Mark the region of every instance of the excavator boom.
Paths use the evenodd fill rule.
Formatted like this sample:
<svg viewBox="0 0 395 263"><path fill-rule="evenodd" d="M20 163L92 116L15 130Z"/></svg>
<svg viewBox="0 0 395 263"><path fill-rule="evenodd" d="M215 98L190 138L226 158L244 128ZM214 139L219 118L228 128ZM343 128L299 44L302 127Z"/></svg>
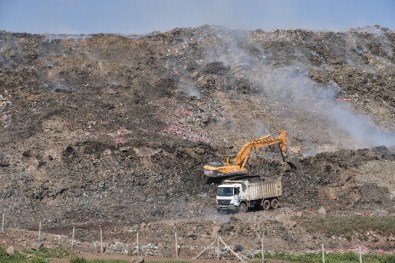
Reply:
<svg viewBox="0 0 395 263"><path fill-rule="evenodd" d="M252 150L272 145L278 144L284 162L287 155L287 147L288 145L285 131L281 131L278 138L272 137L269 135L256 139L246 143L239 151L235 158L231 161L229 157L226 158L224 163L209 163L204 166L204 175L211 177L215 177L228 176L234 174L240 174L242 175L248 172L245 167L249 156Z"/></svg>
<svg viewBox="0 0 395 263"><path fill-rule="evenodd" d="M278 138L274 138L269 135L262 137L244 144L236 156L233 162L234 164L238 165L242 165L248 157L251 151L252 150L276 144L278 144L284 161L284 159L287 153L287 146L286 133L285 131L281 131Z"/></svg>

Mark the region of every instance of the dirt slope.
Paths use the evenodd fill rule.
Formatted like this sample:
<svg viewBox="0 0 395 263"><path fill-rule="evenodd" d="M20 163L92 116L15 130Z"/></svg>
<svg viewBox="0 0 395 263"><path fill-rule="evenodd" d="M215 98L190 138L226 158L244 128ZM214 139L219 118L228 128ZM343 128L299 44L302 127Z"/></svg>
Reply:
<svg viewBox="0 0 395 263"><path fill-rule="evenodd" d="M395 156L390 147L395 145L395 32L379 26L355 29L345 32L316 32L303 30L249 31L236 31L218 27L204 26L142 36L99 35L40 35L0 32L0 181L0 211L14 219L9 225L16 228L34 228L41 219L52 230L75 224L130 224L168 219L185 219L215 214L215 185L206 184L201 168L205 162L219 160L218 155L237 151L242 144L253 138L285 129L288 133L291 150L299 155L303 169L291 172L282 164L275 148L264 149L253 155L250 161L251 171L269 176L283 176L284 188L283 206L296 211L302 209L318 209L323 206L337 214L346 208L349 213L381 209L394 214L393 172Z"/></svg>

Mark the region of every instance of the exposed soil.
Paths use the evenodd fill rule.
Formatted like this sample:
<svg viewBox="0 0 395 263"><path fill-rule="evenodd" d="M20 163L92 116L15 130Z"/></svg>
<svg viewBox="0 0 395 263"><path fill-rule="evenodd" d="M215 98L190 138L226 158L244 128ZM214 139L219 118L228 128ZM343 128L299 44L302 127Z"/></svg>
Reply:
<svg viewBox="0 0 395 263"><path fill-rule="evenodd" d="M304 30L236 31L218 27L204 26L142 36L99 35L35 35L0 31L0 213L6 214L6 228L36 230L40 220L46 232L70 236L72 225L77 226L81 251L95 251L98 225L103 227L108 253L124 253L140 232L146 255L171 256L175 230L179 235L182 253L187 257L195 255L214 240L217 232L231 245L244 246L244 256L250 256L260 249L262 235L266 250L297 252L319 249L321 243L326 242L333 249L348 248L358 243L372 249L389 249L395 246L393 237L373 233L370 239L335 237L330 241L318 233L308 233L294 218L321 215L392 216L395 212L395 150L395 32L378 26L351 30L347 32L316 32ZM301 166L296 172L281 161L276 147L268 147L253 153L249 161L250 172L266 176L281 176L285 188L280 209L273 211L253 211L245 215L218 215L215 208L215 184L208 184L201 167L207 162L221 160L220 154L235 153L247 141L269 133L275 136L283 128L287 133L291 152L298 156ZM24 243L8 235L5 244ZM45 245L52 246L58 243L48 238Z"/></svg>

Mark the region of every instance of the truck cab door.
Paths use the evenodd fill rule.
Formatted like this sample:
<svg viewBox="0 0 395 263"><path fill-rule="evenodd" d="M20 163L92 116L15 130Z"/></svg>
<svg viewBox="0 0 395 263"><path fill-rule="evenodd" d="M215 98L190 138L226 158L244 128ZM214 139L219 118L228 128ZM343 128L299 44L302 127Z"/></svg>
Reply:
<svg viewBox="0 0 395 263"><path fill-rule="evenodd" d="M239 205L241 200L240 192L240 188L239 187L235 187L234 190L235 205L237 202L237 205Z"/></svg>

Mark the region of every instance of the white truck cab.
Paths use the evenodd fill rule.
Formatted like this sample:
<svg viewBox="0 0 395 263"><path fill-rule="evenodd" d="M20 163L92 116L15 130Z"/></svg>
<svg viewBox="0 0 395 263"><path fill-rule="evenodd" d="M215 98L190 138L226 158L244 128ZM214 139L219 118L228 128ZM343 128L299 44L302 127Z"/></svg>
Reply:
<svg viewBox="0 0 395 263"><path fill-rule="evenodd" d="M217 192L216 196L217 204L217 210L238 210L239 208L240 203L241 199L241 191L242 185L239 183L236 183L232 184L222 184L217 187Z"/></svg>

